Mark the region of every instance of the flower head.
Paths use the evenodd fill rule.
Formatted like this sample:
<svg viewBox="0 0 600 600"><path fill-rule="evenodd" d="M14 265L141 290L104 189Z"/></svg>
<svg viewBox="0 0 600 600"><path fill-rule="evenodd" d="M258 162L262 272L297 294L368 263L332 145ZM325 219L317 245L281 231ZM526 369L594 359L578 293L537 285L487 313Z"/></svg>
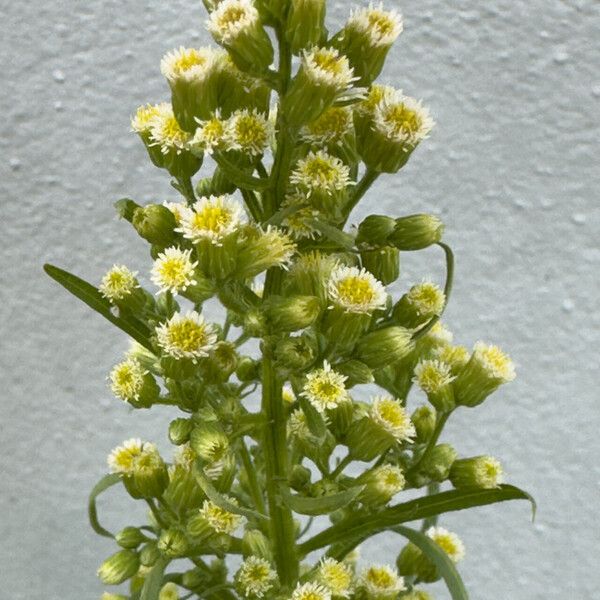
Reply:
<svg viewBox="0 0 600 600"><path fill-rule="evenodd" d="M465 550L464 545L457 535L441 527L432 527L427 530L426 535L436 543L449 557L452 561L456 563L463 559L465 554Z"/></svg>
<svg viewBox="0 0 600 600"><path fill-rule="evenodd" d="M306 397L319 412L323 412L327 409L334 409L349 398L344 384L347 379L347 377L332 370L331 365L326 361L324 361L323 367L309 373L306 377L306 382L303 389L302 396Z"/></svg>
<svg viewBox="0 0 600 600"><path fill-rule="evenodd" d="M308 582L310 583L298 584L291 597L291 600L331 600L331 594L328 589L321 585L313 582Z"/></svg>
<svg viewBox="0 0 600 600"><path fill-rule="evenodd" d="M130 358L120 363L113 368L110 374L111 390L116 396L124 401L130 401L138 399L144 384L144 377L148 372L142 367L138 361Z"/></svg>
<svg viewBox="0 0 600 600"><path fill-rule="evenodd" d="M433 127L434 122L426 108L418 100L404 95L399 91L392 96L379 103L374 114L374 128L392 142L413 147L426 138Z"/></svg>
<svg viewBox="0 0 600 600"><path fill-rule="evenodd" d="M438 345L442 346L451 344L454 338L453 333L447 328L445 324L438 320L431 329L427 333L425 337L428 341L432 342L434 345Z"/></svg>
<svg viewBox="0 0 600 600"><path fill-rule="evenodd" d="M207 22L207 28L217 41L223 43L229 43L237 38L240 34L257 26L260 20L260 16L252 1L253 0L223 0L211 13Z"/></svg>
<svg viewBox="0 0 600 600"><path fill-rule="evenodd" d="M334 89L340 93L346 91L352 84L355 79L353 70L350 66L348 59L344 56L340 55L336 49L330 48L314 48L304 52L301 59L304 72L311 82L316 85Z"/></svg>
<svg viewBox="0 0 600 600"><path fill-rule="evenodd" d="M200 510L200 514L216 532L221 533L232 534L242 524L245 518L240 515L230 512L218 506L209 500L205 500L203 506ZM232 498L226 498L231 504L237 504L236 500Z"/></svg>
<svg viewBox="0 0 600 600"><path fill-rule="evenodd" d="M443 345L434 350L434 356L439 360L449 365L453 370L460 369L468 363L470 356L470 354L466 347L462 346Z"/></svg>
<svg viewBox="0 0 600 600"><path fill-rule="evenodd" d="M408 414L399 402L390 397L384 396L374 398L370 413L371 419L379 425L399 442L406 441L411 442L416 434L414 426Z"/></svg>
<svg viewBox="0 0 600 600"><path fill-rule="evenodd" d="M398 575L395 569L387 565L374 565L361 572L359 579L360 585L364 590L368 598L387 600L391 600L395 598L399 592L405 590L404 579Z"/></svg>
<svg viewBox="0 0 600 600"><path fill-rule="evenodd" d="M315 152L310 152L306 158L299 160L295 168L290 177L290 183L297 186L306 191L308 197L315 192L324 192L329 195L344 190L353 183L350 177L350 168L346 165L338 158L330 155L322 150Z"/></svg>
<svg viewBox="0 0 600 600"><path fill-rule="evenodd" d="M303 140L309 143L321 145L329 143L340 143L346 135L352 132L354 127L351 108L345 107L341 107L333 106L328 109L318 118L304 127L301 133Z"/></svg>
<svg viewBox="0 0 600 600"><path fill-rule="evenodd" d="M171 104L164 103L159 106L155 116L152 119L150 123L150 133L151 145L159 146L163 154L167 154L172 151L178 154L187 147L190 138L190 134L183 130L176 119Z"/></svg>
<svg viewBox="0 0 600 600"><path fill-rule="evenodd" d="M277 575L267 560L254 556L249 556L242 564L235 576L237 585L244 596L252 598L263 598L274 586L277 579Z"/></svg>
<svg viewBox="0 0 600 600"><path fill-rule="evenodd" d="M191 250L182 250L175 247L171 247L160 253L155 261L152 269L151 278L153 282L159 287L160 292L171 291L174 295L184 291L189 287L194 285L198 282L194 279L195 269L197 266L198 262L192 262L191 255Z"/></svg>
<svg viewBox="0 0 600 600"><path fill-rule="evenodd" d="M107 462L112 473L132 474L136 469L136 467L140 461L144 462L145 460L150 459L155 455L159 457L157 448L153 443L143 442L138 438L133 438L124 441L122 445L113 449L109 455Z"/></svg>
<svg viewBox="0 0 600 600"><path fill-rule="evenodd" d="M504 383L512 381L516 376L514 365L512 361L498 346L492 345L488 345L480 341L475 344L473 354L473 360L476 360L485 370L491 378L499 380Z"/></svg>
<svg viewBox="0 0 600 600"><path fill-rule="evenodd" d="M217 52L208 46L200 49L180 47L166 54L161 61L161 71L168 81L173 82L180 80L189 81L204 81L213 70L218 63Z"/></svg>
<svg viewBox="0 0 600 600"><path fill-rule="evenodd" d="M368 8L360 8L353 11L349 20L347 26L369 37L370 45L374 47L385 46L389 46L394 43L403 30L403 24L401 14L394 10L390 11L383 10L382 3L375 7L372 3Z"/></svg>
<svg viewBox="0 0 600 600"><path fill-rule="evenodd" d="M340 562L332 558L324 558L319 565L317 572L317 578L319 582L330 591L333 597L338 598L347 598L352 594L354 575L352 570L348 563Z"/></svg>
<svg viewBox="0 0 600 600"><path fill-rule="evenodd" d="M412 287L406 295L406 298L419 315L429 317L441 314L445 306L446 298L444 293L439 286L431 282L426 281Z"/></svg>
<svg viewBox="0 0 600 600"><path fill-rule="evenodd" d="M355 267L340 266L332 271L328 286L328 291L330 299L333 303L348 312L369 314L386 306L387 296L384 286L370 273L364 269L359 269Z"/></svg>
<svg viewBox="0 0 600 600"><path fill-rule="evenodd" d="M114 302L125 298L131 294L134 290L140 287L136 278L137 272L130 271L126 266L120 265L114 265L104 276L98 289L103 296L109 300Z"/></svg>
<svg viewBox="0 0 600 600"><path fill-rule="evenodd" d="M374 468L371 480L377 489L382 495L390 498L404 489L405 483L405 478L402 469L394 465L386 464Z"/></svg>
<svg viewBox="0 0 600 600"><path fill-rule="evenodd" d="M175 221L178 226L180 225L184 214L189 211L189 207L185 203L181 202L168 202L166 201L162 203L164 207L170 210L174 217Z"/></svg>
<svg viewBox="0 0 600 600"><path fill-rule="evenodd" d="M216 344L217 336L212 325L206 323L203 317L195 311L190 311L185 314L176 313L166 322L157 327L156 331L159 345L167 354L177 359L184 358L195 360L199 358L208 356Z"/></svg>
<svg viewBox="0 0 600 600"><path fill-rule="evenodd" d="M177 447L173 454L173 461L174 465L182 467L187 471L191 471L194 464L198 457L197 453L194 450L189 443L187 443Z"/></svg>
<svg viewBox="0 0 600 600"><path fill-rule="evenodd" d="M253 156L260 156L271 141L274 135L273 124L268 118L256 110L251 111L247 109L243 109L235 112L230 118L227 124L226 135L225 141L228 149L239 150Z"/></svg>
<svg viewBox="0 0 600 600"><path fill-rule="evenodd" d="M355 110L359 115L368 116L372 116L379 105L385 102L389 102L393 98L396 93L396 89L390 86L379 84L373 84L370 89L366 97L356 106Z"/></svg>
<svg viewBox="0 0 600 600"><path fill-rule="evenodd" d="M425 393L435 393L450 384L455 378L451 372L450 365L439 360L422 360L416 365L414 381Z"/></svg>
<svg viewBox="0 0 600 600"><path fill-rule="evenodd" d="M165 102L155 105L147 104L139 107L136 112L131 121L131 127L133 131L139 134L150 134L151 129L154 119L168 110L169 104Z"/></svg>
<svg viewBox="0 0 600 600"><path fill-rule="evenodd" d="M206 240L217 246L222 245L222 240L237 231L242 221L243 209L239 202L228 196L217 196L203 197L193 205L193 209L183 214L181 226L178 230L183 233L184 237L195 242Z"/></svg>
<svg viewBox="0 0 600 600"><path fill-rule="evenodd" d="M211 154L222 145L225 143L226 135L226 121L222 120L218 114L207 120L197 120L199 125L195 132L193 137L190 141L190 146L193 150L198 149L209 154Z"/></svg>

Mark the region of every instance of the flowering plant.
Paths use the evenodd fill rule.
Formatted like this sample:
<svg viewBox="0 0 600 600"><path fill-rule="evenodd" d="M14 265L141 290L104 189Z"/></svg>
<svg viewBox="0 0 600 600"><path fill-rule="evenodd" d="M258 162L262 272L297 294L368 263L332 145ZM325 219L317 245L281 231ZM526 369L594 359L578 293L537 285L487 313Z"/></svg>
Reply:
<svg viewBox="0 0 600 600"><path fill-rule="evenodd" d="M109 375L112 392L136 410L164 404L180 411L169 424L168 436L176 451L168 462L154 444L133 437L114 449L107 458L110 471L92 490L88 512L96 533L113 539L119 549L101 564L98 574L105 585L129 584L126 593L104 593L103 600L163 600L179 598L317 600L422 600L433 597L421 586L443 578L454 600L468 598L455 566L465 552L459 537L436 524L442 513L529 496L514 486L503 485L501 464L490 456L462 457L440 438L447 420L460 407L475 407L516 374L509 358L496 346L477 342L472 352L452 342L452 335L440 321L452 287L453 253L442 240L444 226L435 215L421 214L398 217L371 215L346 232L352 211L378 177L401 169L434 126L426 107L394 88L376 83L389 50L403 28L400 14L375 6L355 10L341 30L330 36L324 25L326 0L203 0L209 12L207 27L221 48L180 48L165 55L160 67L171 89L171 102L139 107L131 122L154 165L168 172L181 199L142 206L127 198L116 202L117 211L149 244L153 263L149 278L159 291L150 293L126 265L113 265L97 287L50 264L47 273L132 338L131 350ZM399 255L436 245L444 251L448 275L443 286L427 281L412 286L396 301L385 289L400 277ZM96 497L117 484L148 507L148 522L111 533L98 522ZM397 533L408 542L388 563L357 568L356 547L363 541L386 530ZM201 310L213 298L223 307L223 324L208 322ZM327 515L332 525L318 532L310 531L314 516ZM409 412L414 384L428 400ZM215 164L212 176L193 180L206 159ZM363 386L375 384L382 392L368 401ZM404 525L422 519L420 529Z"/></svg>

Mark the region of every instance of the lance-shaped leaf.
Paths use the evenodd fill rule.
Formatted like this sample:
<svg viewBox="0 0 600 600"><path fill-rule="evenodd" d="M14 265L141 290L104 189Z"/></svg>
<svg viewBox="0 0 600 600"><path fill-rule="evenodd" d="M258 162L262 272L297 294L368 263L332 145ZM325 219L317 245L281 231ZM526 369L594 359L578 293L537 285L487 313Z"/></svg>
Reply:
<svg viewBox="0 0 600 600"><path fill-rule="evenodd" d="M279 492L284 503L295 512L299 514L314 516L328 514L346 506L358 497L364 488L364 486L356 486L335 494L315 498L296 495L291 493L282 485Z"/></svg>
<svg viewBox="0 0 600 600"><path fill-rule="evenodd" d="M150 342L150 331L144 323L132 316L116 316L112 311L112 306L108 300L104 298L97 288L80 278L66 271L47 263L43 268L47 274L75 296L149 350L154 351Z"/></svg>
<svg viewBox="0 0 600 600"><path fill-rule="evenodd" d="M337 245L347 250L352 250L355 244L355 240L353 236L333 226L318 219L312 219L310 222L313 227L326 238L333 242Z"/></svg>
<svg viewBox="0 0 600 600"><path fill-rule="evenodd" d="M95 485L90 494L88 504L88 514L90 523L95 532L104 537L114 538L114 535L100 524L98 517L96 502L99 495L100 495L109 488L119 483L121 479L120 475L116 473L106 475Z"/></svg>
<svg viewBox="0 0 600 600"><path fill-rule="evenodd" d="M245 189L257 191L263 191L269 188L270 183L269 179L255 177L248 173L240 169L226 158L222 153L214 152L213 157L227 178L238 187Z"/></svg>
<svg viewBox="0 0 600 600"><path fill-rule="evenodd" d="M507 485L502 485L494 489L452 490L433 495L420 498L385 509L373 515L362 513L350 516L311 538L299 546L300 553L304 555L314 550L333 544L342 544L351 543L355 545L380 532L391 529L404 523L450 512L512 500L522 499L530 501L535 515L535 503L530 495L515 486Z"/></svg>
<svg viewBox="0 0 600 600"><path fill-rule="evenodd" d="M169 559L163 556L158 559L146 577L140 595L140 600L158 600L161 589L163 585L165 570L169 563Z"/></svg>

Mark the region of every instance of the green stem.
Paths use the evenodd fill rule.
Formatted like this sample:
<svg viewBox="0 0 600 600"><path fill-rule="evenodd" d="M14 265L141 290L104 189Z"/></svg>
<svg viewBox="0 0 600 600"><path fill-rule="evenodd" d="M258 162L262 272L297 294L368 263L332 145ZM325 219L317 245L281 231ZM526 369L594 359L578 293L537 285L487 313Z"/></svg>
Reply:
<svg viewBox="0 0 600 600"><path fill-rule="evenodd" d="M266 508L262 492L259 485L255 469L251 457L250 453L243 437L240 437L240 454L246 475L249 483L252 496L256 509L261 513L266 514Z"/></svg>
<svg viewBox="0 0 600 600"><path fill-rule="evenodd" d="M350 454L342 459L336 467L331 473L330 477L333 479L337 478L341 474L347 465L348 466L352 461L352 458Z"/></svg>
<svg viewBox="0 0 600 600"><path fill-rule="evenodd" d="M367 169L360 181L358 182L353 194L348 203L345 209L345 215L344 224L346 223L350 215L353 210L380 175L380 173L371 169Z"/></svg>
<svg viewBox="0 0 600 600"><path fill-rule="evenodd" d="M438 515L434 515L434 516L424 519L420 530L424 533L431 527L436 526L438 521ZM440 484L437 482L433 482L428 485L427 490L427 495L429 496L434 495L440 492Z"/></svg>
<svg viewBox="0 0 600 600"><path fill-rule="evenodd" d="M435 428L422 455L420 457L412 467L407 471L406 475L408 476L417 472L420 466L430 454L434 448L451 413L452 412L445 412L438 415Z"/></svg>
<svg viewBox="0 0 600 600"><path fill-rule="evenodd" d="M261 221L262 211L258 199L253 191L240 188L241 193L247 207L252 217L257 223Z"/></svg>

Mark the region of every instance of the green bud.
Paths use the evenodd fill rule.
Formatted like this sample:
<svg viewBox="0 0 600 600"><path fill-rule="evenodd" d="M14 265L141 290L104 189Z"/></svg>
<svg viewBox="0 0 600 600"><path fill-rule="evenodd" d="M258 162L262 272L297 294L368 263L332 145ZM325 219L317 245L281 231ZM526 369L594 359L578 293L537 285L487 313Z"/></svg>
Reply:
<svg viewBox="0 0 600 600"><path fill-rule="evenodd" d="M176 584L172 582L167 582L161 589L159 593L158 600L179 600L179 593Z"/></svg>
<svg viewBox="0 0 600 600"><path fill-rule="evenodd" d="M314 337L308 334L303 334L299 336L292 336L285 338L277 343L275 350L275 356L277 361L281 366L294 371L300 371L306 369L314 362L318 352L318 345Z"/></svg>
<svg viewBox="0 0 600 600"><path fill-rule="evenodd" d="M251 309L244 315L243 324L244 332L251 337L263 337L267 332L266 319L264 313L258 309Z"/></svg>
<svg viewBox="0 0 600 600"><path fill-rule="evenodd" d="M133 215L132 224L140 236L149 242L165 248L173 244L176 239L176 235L174 231L177 226L173 213L167 208L161 205L155 204L151 204L144 207L135 208Z"/></svg>
<svg viewBox="0 0 600 600"><path fill-rule="evenodd" d="M401 251L414 251L423 249L441 241L444 230L444 224L438 217L428 214L416 214L396 219L396 225L393 232L389 235L389 242Z"/></svg>
<svg viewBox="0 0 600 600"><path fill-rule="evenodd" d="M106 592L104 592L101 597L100 600L129 600L126 596L119 594L114 594Z"/></svg>
<svg viewBox="0 0 600 600"><path fill-rule="evenodd" d="M426 281L411 287L408 293L404 294L394 307L392 315L396 323L409 328L416 328L424 324L434 317L439 317L444 310L446 302L446 296L439 286L430 282Z"/></svg>
<svg viewBox="0 0 600 600"><path fill-rule="evenodd" d="M388 216L382 215L369 215L359 224L356 240L357 245L361 246L364 245L371 247L378 247L387 245L388 239L393 232L396 226L396 220Z"/></svg>
<svg viewBox="0 0 600 600"><path fill-rule="evenodd" d="M190 434L193 428L193 423L190 419L182 418L178 418L170 422L168 434L170 441L174 444L179 446L184 444L189 440Z"/></svg>
<svg viewBox="0 0 600 600"><path fill-rule="evenodd" d="M242 382L249 382L260 378L261 372L261 361L245 356L239 360L236 372L237 378Z"/></svg>
<svg viewBox="0 0 600 600"><path fill-rule="evenodd" d="M416 433L415 442L421 444L426 443L433 433L436 423L436 413L434 409L426 405L424 405L416 409L412 414L411 419L415 427Z"/></svg>
<svg viewBox="0 0 600 600"><path fill-rule="evenodd" d="M379 281L385 285L392 283L397 280L400 274L400 254L397 248L390 246L386 246L379 248L361 250L360 254L363 267L373 274Z"/></svg>
<svg viewBox="0 0 600 600"><path fill-rule="evenodd" d="M357 355L360 360L372 368L381 368L387 365L395 362L407 356L413 349L414 345L411 332L403 327L393 326L374 331L361 338L357 345L356 350Z"/></svg>
<svg viewBox="0 0 600 600"><path fill-rule="evenodd" d="M157 546L156 542L149 542L143 546L140 552L140 564L145 567L152 567L160 557L160 553Z"/></svg>
<svg viewBox="0 0 600 600"><path fill-rule="evenodd" d="M132 474L124 476L123 481L130 494L135 498L155 498L161 496L169 483L169 477L167 467L157 450L155 450L145 452L136 458Z"/></svg>
<svg viewBox="0 0 600 600"><path fill-rule="evenodd" d="M419 470L433 481L440 482L444 481L448 478L451 468L457 457L457 452L450 444L439 444L433 448L431 452L426 457L421 464Z"/></svg>
<svg viewBox="0 0 600 600"><path fill-rule="evenodd" d="M502 483L503 475L503 470L499 461L489 456L478 456L476 457L456 460L453 464L450 473L449 478L453 486L458 489L467 489L471 488L486 489L493 489L497 487Z"/></svg>
<svg viewBox="0 0 600 600"><path fill-rule="evenodd" d="M130 578L137 573L140 565L140 560L138 554L132 550L125 549L117 552L104 561L98 570L97 575L105 585L118 585Z"/></svg>
<svg viewBox="0 0 600 600"><path fill-rule="evenodd" d="M302 465L297 464L292 467L290 475L289 480L290 487L296 491L300 491L305 490L311 481L311 471L306 467Z"/></svg>
<svg viewBox="0 0 600 600"><path fill-rule="evenodd" d="M238 356L235 344L225 341L220 341L215 346L203 366L204 376L205 383L218 383L227 381L236 368L238 363Z"/></svg>
<svg viewBox="0 0 600 600"><path fill-rule="evenodd" d="M321 310L319 299L314 296L294 296L290 297L276 296L270 296L267 301L265 309L267 317L274 331L278 331L291 332L306 328L313 324L319 317Z"/></svg>
<svg viewBox="0 0 600 600"><path fill-rule="evenodd" d="M185 535L180 529L169 529L162 532L158 541L157 546L158 550L165 555L173 558L181 556L185 554L189 546Z"/></svg>
<svg viewBox="0 0 600 600"><path fill-rule="evenodd" d="M204 493L198 485L196 480L193 474L189 468L183 465L174 465L171 469L170 482L164 494L164 499L176 512L181 513L200 507L205 497Z"/></svg>
<svg viewBox="0 0 600 600"><path fill-rule="evenodd" d="M348 389L356 385L373 383L374 379L373 370L364 363L358 360L351 359L335 365L335 370L339 373L347 377L345 384L346 388Z"/></svg>
<svg viewBox="0 0 600 600"><path fill-rule="evenodd" d="M244 534L242 541L242 553L244 557L255 556L269 561L273 561L273 556L270 541L262 532L256 529L249 529Z"/></svg>
<svg viewBox="0 0 600 600"><path fill-rule="evenodd" d="M183 573L182 580L182 584L185 588L189 589L193 589L202 587L207 587L207 579L209 576L205 571L199 568L195 568L187 571Z"/></svg>
<svg viewBox="0 0 600 600"><path fill-rule="evenodd" d="M209 463L213 463L219 461L224 458L229 449L229 441L221 425L216 421L206 421L195 426L190 435L190 446L199 457Z"/></svg>
<svg viewBox="0 0 600 600"><path fill-rule="evenodd" d="M329 345L328 350L332 351L335 349L341 353L348 351L356 344L359 339L368 328L372 321L372 317L369 313L346 312L342 307L337 307L327 310L324 316L322 326L322 332L328 339Z"/></svg>
<svg viewBox="0 0 600 600"><path fill-rule="evenodd" d="M291 46L293 53L298 54L301 50L310 48L319 45L325 33L324 28L324 24L326 8L326 4L325 0L291 0L288 15L286 30L286 36L287 40Z"/></svg>
<svg viewBox="0 0 600 600"><path fill-rule="evenodd" d="M398 493L404 489L405 483L404 475L401 469L395 465L385 464L369 470L362 474L356 481L365 486L359 497L362 503L368 506L379 506L387 503Z"/></svg>
<svg viewBox="0 0 600 600"><path fill-rule="evenodd" d="M161 356L160 365L165 377L179 381L183 381L192 377L198 372L198 365L190 359L184 358L179 359L168 355Z"/></svg>
<svg viewBox="0 0 600 600"><path fill-rule="evenodd" d="M130 526L125 528L116 534L115 539L119 546L126 549L134 549L148 539L139 528Z"/></svg>
<svg viewBox="0 0 600 600"><path fill-rule="evenodd" d="M124 198L115 202L114 206L116 210L119 217L128 221L131 223L132 221L134 212L136 208L142 208L136 202L128 198Z"/></svg>
<svg viewBox="0 0 600 600"><path fill-rule="evenodd" d="M411 591L401 596L401 600L433 600L433 597L427 592L423 590L419 590L414 587Z"/></svg>

